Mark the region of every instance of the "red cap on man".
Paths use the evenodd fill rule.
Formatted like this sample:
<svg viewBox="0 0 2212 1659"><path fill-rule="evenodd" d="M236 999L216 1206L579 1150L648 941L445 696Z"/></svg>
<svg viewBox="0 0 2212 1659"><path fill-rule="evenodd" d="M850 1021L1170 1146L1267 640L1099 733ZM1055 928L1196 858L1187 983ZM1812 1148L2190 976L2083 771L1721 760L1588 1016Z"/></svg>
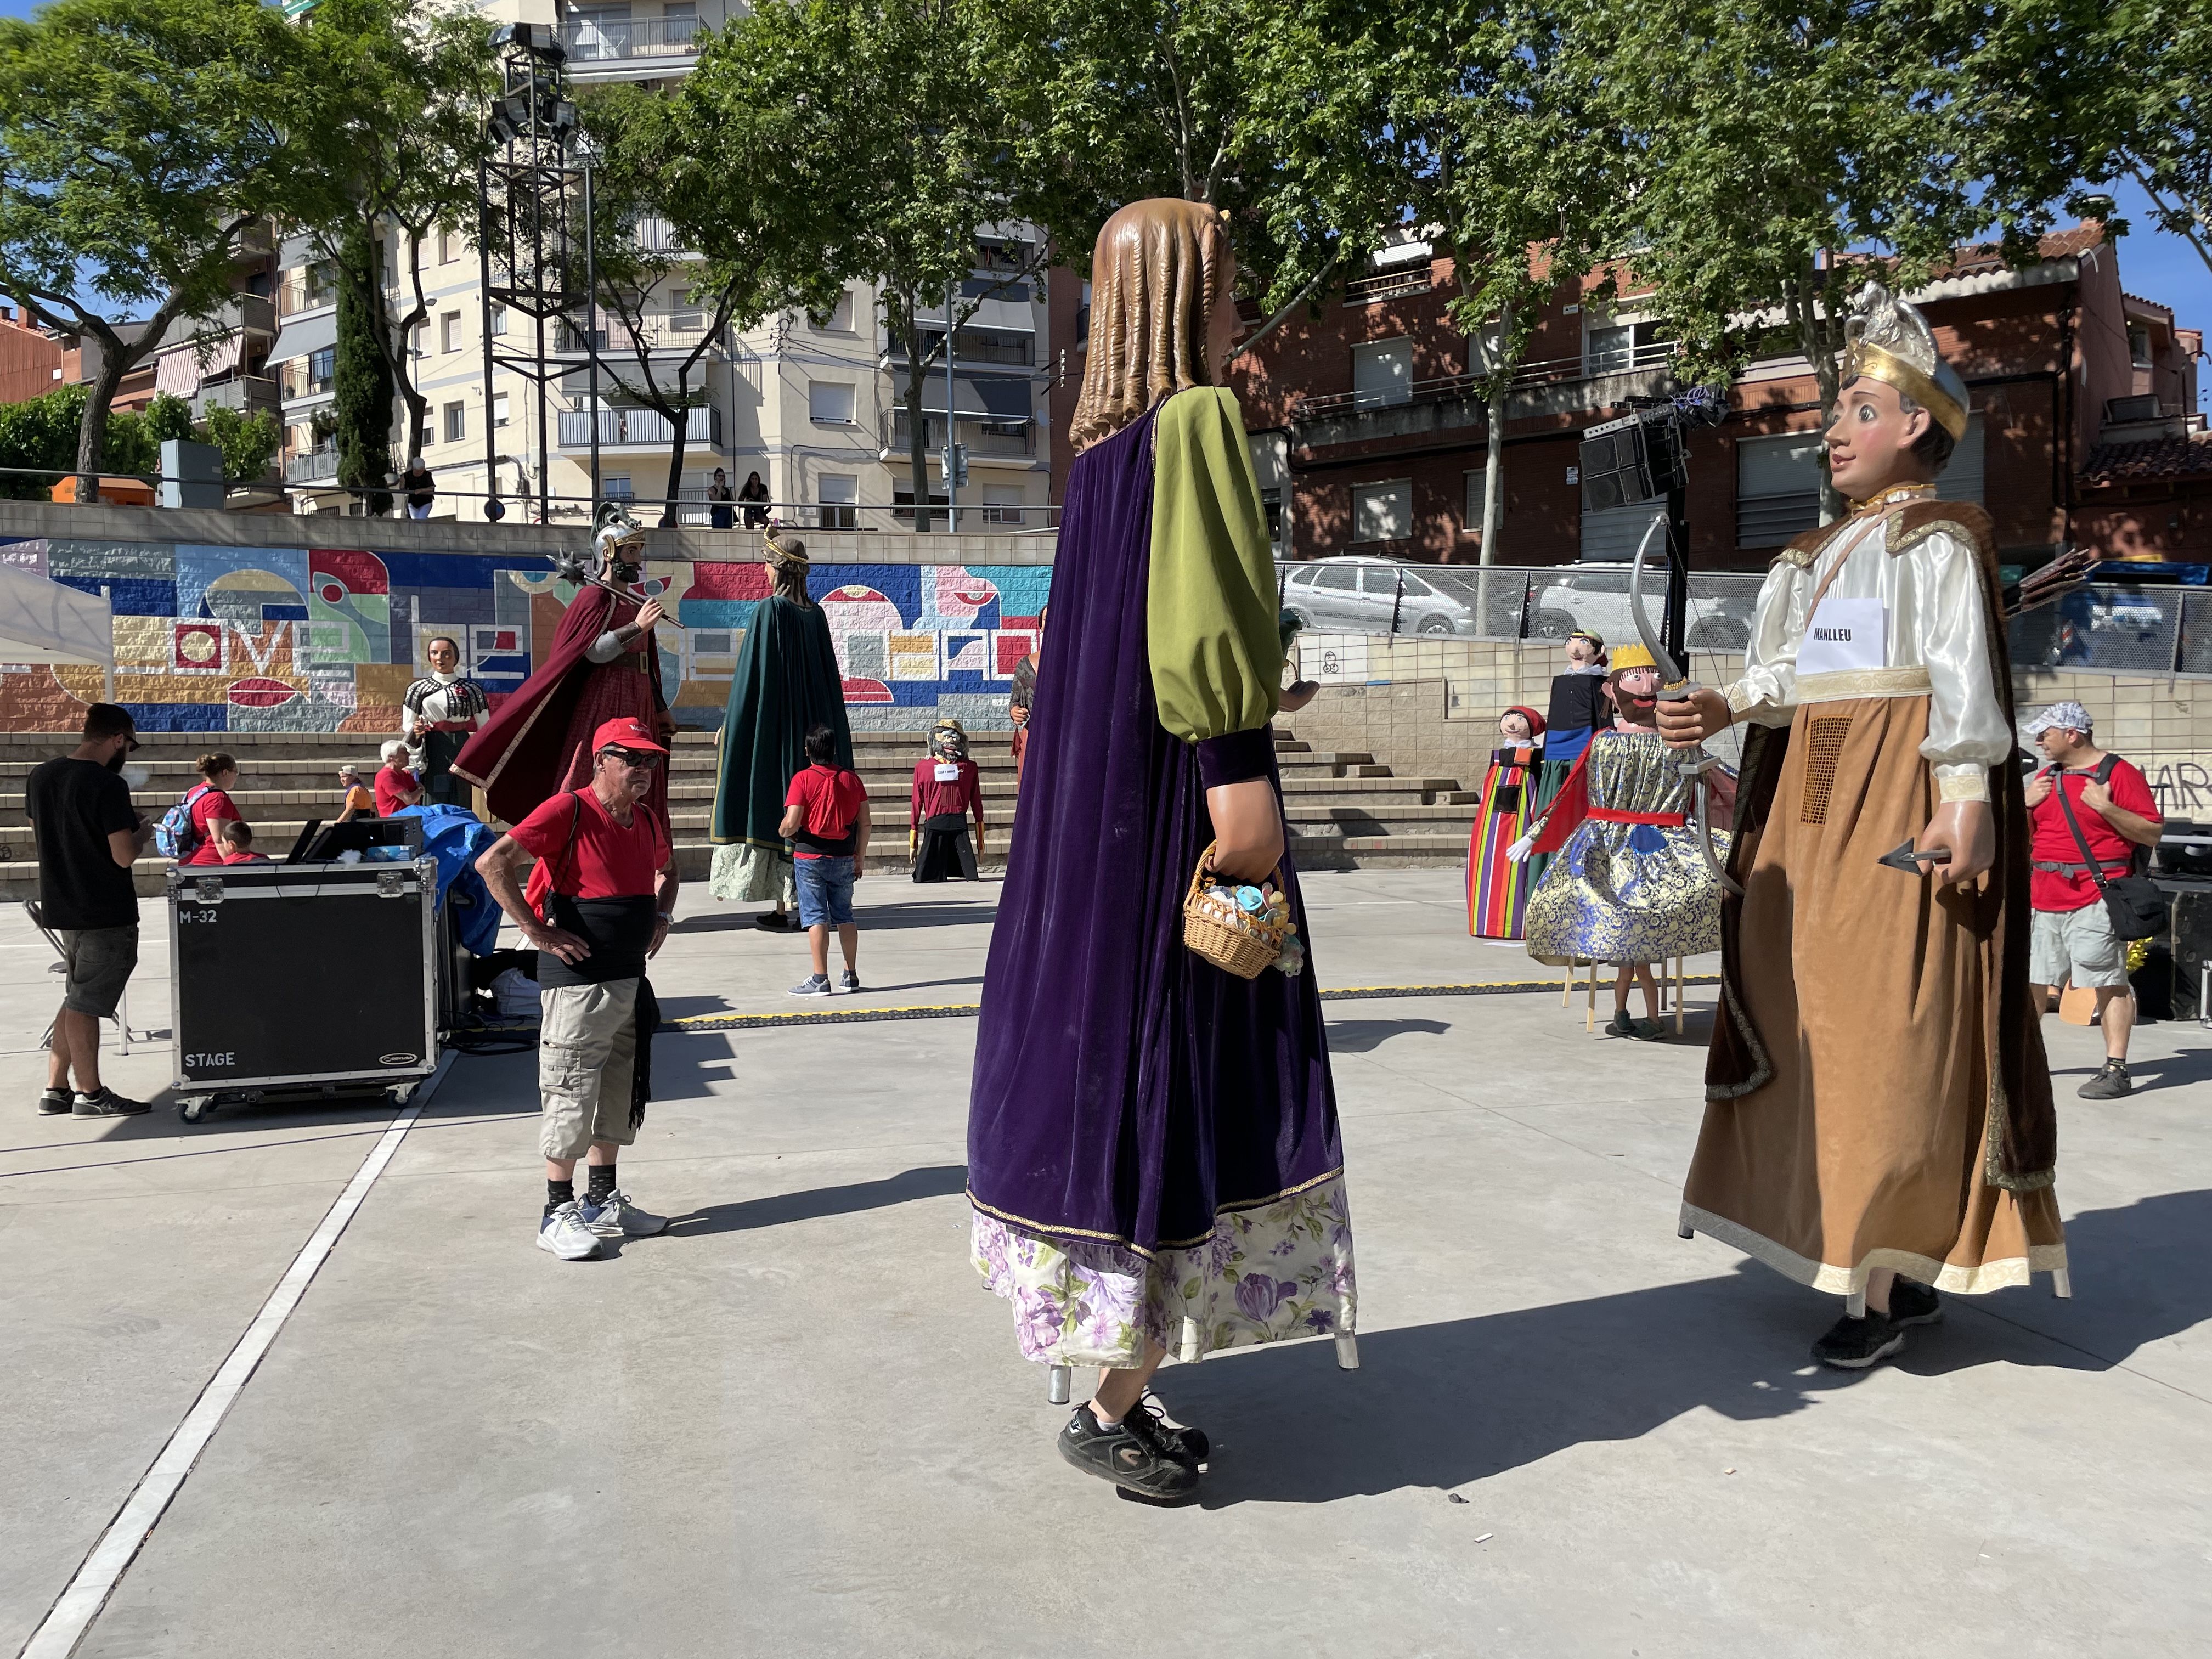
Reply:
<svg viewBox="0 0 2212 1659"><path fill-rule="evenodd" d="M620 717L603 722L595 731L592 751L596 754L612 747L647 751L665 755L669 751L644 721L635 717Z"/></svg>

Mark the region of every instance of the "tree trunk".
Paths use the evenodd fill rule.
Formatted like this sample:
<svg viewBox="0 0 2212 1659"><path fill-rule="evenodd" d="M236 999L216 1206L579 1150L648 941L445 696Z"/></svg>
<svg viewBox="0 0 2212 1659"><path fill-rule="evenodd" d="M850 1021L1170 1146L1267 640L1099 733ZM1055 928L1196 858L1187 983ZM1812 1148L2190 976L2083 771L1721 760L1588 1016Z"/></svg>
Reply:
<svg viewBox="0 0 2212 1659"><path fill-rule="evenodd" d="M923 533L933 529L933 520L929 511L929 493L927 488L927 436L921 403L928 370L921 352L917 333L910 329L908 342L908 373L905 403L909 425L909 462L915 506L915 530Z"/></svg>
<svg viewBox="0 0 2212 1659"><path fill-rule="evenodd" d="M1814 374L1820 402L1821 433L1832 423L1840 392L1838 356L1840 326L1837 308L1831 303L1822 311L1826 286L1818 268L1809 267L1802 272L1784 307L1795 325L1801 348ZM1824 456L1820 459L1820 522L1826 526L1841 517L1847 505L1830 478Z"/></svg>
<svg viewBox="0 0 2212 1659"><path fill-rule="evenodd" d="M118 337L102 338L101 368L94 383L80 422L77 459L79 471L76 499L81 505L100 501L100 465L102 459L112 401L122 379L132 365Z"/></svg>
<svg viewBox="0 0 2212 1659"><path fill-rule="evenodd" d="M1505 420L1510 386L1510 365L1503 360L1493 366L1493 380L1486 412L1485 487L1479 558L1485 567L1497 563L1502 526L1502 455ZM1513 307L1510 302L1501 308L1498 337L1502 358L1510 348L1514 325ZM1486 619L1488 596L1486 591Z"/></svg>
<svg viewBox="0 0 2212 1659"><path fill-rule="evenodd" d="M680 522L679 499L688 432L688 372L678 374L678 405L668 417L672 420L672 437L663 513L659 524L661 528L676 528Z"/></svg>

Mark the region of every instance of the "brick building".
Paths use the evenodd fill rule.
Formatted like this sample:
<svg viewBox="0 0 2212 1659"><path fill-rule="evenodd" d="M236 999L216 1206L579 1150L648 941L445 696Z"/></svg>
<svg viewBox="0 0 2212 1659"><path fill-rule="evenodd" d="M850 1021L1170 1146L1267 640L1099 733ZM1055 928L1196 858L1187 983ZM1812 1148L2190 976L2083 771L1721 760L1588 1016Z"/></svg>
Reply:
<svg viewBox="0 0 2212 1659"><path fill-rule="evenodd" d="M63 348L55 337L33 322L19 305L0 300L0 403L15 403L39 397L63 383Z"/></svg>
<svg viewBox="0 0 2212 1659"><path fill-rule="evenodd" d="M1973 393L1974 422L1942 481L1943 494L1987 506L2008 562L2033 565L2070 539L2128 559L2212 561L2212 440L2194 405L2202 331L2178 326L2172 309L2122 290L2118 250L2093 223L2045 239L2034 266L2008 270L1989 247L1968 248L1947 276L1914 295ZM1347 553L1430 562L1478 562L1487 410L1469 371L1469 340L1448 320L1453 265L1426 243L1409 239L1387 250L1317 317L1291 319L1233 367L1281 556L1307 558ZM1626 557L1649 520L1649 506L1584 513L1577 473L1580 429L1626 411L1629 400L1679 390L1662 324L1626 272L1609 307L1595 301L1601 271L1564 283L1546 306L1506 407L1499 564L1535 564ZM1729 392L1726 420L1688 436L1690 554L1693 568L1755 570L1818 516L1818 392L1802 356L1755 361Z"/></svg>

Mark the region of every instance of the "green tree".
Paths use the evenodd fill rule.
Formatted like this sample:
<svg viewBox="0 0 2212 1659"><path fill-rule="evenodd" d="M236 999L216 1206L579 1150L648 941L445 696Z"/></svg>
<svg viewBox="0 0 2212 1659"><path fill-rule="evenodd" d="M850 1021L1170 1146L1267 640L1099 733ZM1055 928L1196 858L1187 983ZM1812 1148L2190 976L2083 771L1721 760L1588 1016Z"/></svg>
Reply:
<svg viewBox="0 0 2212 1659"><path fill-rule="evenodd" d="M745 179L725 179L698 162L679 103L662 93L618 84L584 100L580 120L595 149L592 212L596 301L610 326L601 367L615 395L662 414L672 428L661 525L677 525L690 409L701 400L693 383L714 353L728 351L732 331L752 328L771 312L797 304L823 313L834 301L839 285L819 261L798 253ZM583 271L570 286L581 292Z"/></svg>
<svg viewBox="0 0 2212 1659"><path fill-rule="evenodd" d="M82 415L75 462L83 474L82 499L95 499L97 468L117 387L182 319L216 317L228 294L238 240L248 226L292 202L307 163L288 118L302 102L292 33L276 9L253 0L53 0L31 21L0 20L0 284L46 326L85 337L99 362ZM145 327L131 332L123 319L144 307Z"/></svg>
<svg viewBox="0 0 2212 1659"><path fill-rule="evenodd" d="M160 443L166 438L188 438L216 444L225 453L225 477L233 482L249 482L264 475L282 442L283 430L275 416L264 410L250 418L218 406L196 428L184 399L158 393L144 411L117 410L106 424L100 467L107 473L151 476L158 468ZM80 466L76 444L91 387L79 383L58 387L36 398L0 406L0 468L35 469L50 475L43 477L0 474L0 498L46 500L57 478Z"/></svg>
<svg viewBox="0 0 2212 1659"><path fill-rule="evenodd" d="M322 0L301 22L303 78L317 93L310 131L314 148L313 198L301 211L307 234L341 284L352 286L364 325L356 340L383 356L386 389L401 401L400 428L410 438L429 425L429 402L416 382L410 343L431 317L422 273L423 247L444 228L474 222L480 163L489 151L483 106L497 88L497 71L484 19L473 6L400 0ZM386 283L403 287L395 303Z"/></svg>
<svg viewBox="0 0 2212 1659"><path fill-rule="evenodd" d="M1426 27L1421 9L1386 0L1007 0L977 9L978 56L988 64L1004 114L1004 153L1012 167L1014 210L1046 228L1066 263L1085 271L1098 228L1124 202L1154 196L1182 197L1221 208L1239 258L1239 292L1258 302L1265 320L1246 343L1253 344L1341 274L1356 270L1404 216L1421 156L1389 117L1393 84L1408 57L1393 30L1404 21Z"/></svg>
<svg viewBox="0 0 2212 1659"><path fill-rule="evenodd" d="M1578 0L1461 0L1448 5L1395 0L1387 26L1395 48L1385 120L1407 149L1411 216L1452 257L1456 289L1450 315L1469 340L1469 364L1487 403L1481 562L1497 563L1502 545L1504 434L1511 387L1546 302L1562 280L1577 277L1618 250L1632 165L1620 132L1591 107L1589 70L1599 42L1593 8ZM1610 298L1610 278L1595 297Z"/></svg>
<svg viewBox="0 0 2212 1659"><path fill-rule="evenodd" d="M2037 234L2052 222L2051 178L2041 168L2021 168L2005 155L2005 131L1980 97L1978 56L1990 40L1985 14L1934 0L1591 0L1594 79L1601 118L1619 125L1634 154L1634 274L1656 288L1655 305L1680 331L1685 374L1732 375L1755 350L1783 342L1808 358L1818 386L1824 425L1833 415L1850 299L1872 273L1910 289L1952 262L1958 246L1995 230L2011 259L2032 263ZM1841 501L1824 482L1824 512L1832 516Z"/></svg>
<svg viewBox="0 0 2212 1659"><path fill-rule="evenodd" d="M225 480L230 483L251 483L265 477L282 448L283 428L274 412L264 409L249 416L221 404L211 406L198 428L199 440L216 447L222 453Z"/></svg>
<svg viewBox="0 0 2212 1659"><path fill-rule="evenodd" d="M917 530L931 528L923 392L932 367L984 300L1041 277L1049 249L1012 235L1019 213L1006 113L1012 70L990 55L976 0L770 0L709 41L682 91L683 118L693 161L691 205L679 220L688 234L709 229L717 196L733 204L721 217L763 228L780 264L805 276L800 286L825 298L850 279L875 283L887 332L905 359L902 394ZM995 262L988 277L974 276L986 232L1005 232L1020 252ZM944 322L927 322L921 313L949 303Z"/></svg>
<svg viewBox="0 0 2212 1659"><path fill-rule="evenodd" d="M394 409L392 369L379 337L379 323L386 319L381 286L375 279L375 253L365 224L351 224L338 252L332 407L337 445L337 483L350 490L371 514L380 516L392 510L392 496L385 488L393 471L391 432ZM370 269L367 280L360 273L363 264Z"/></svg>

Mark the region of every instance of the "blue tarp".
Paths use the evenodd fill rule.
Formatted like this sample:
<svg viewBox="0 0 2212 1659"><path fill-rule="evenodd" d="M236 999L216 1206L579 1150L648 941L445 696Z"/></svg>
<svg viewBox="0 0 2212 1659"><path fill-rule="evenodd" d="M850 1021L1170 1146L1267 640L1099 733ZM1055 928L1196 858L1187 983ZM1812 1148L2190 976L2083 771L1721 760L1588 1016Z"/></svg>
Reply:
<svg viewBox="0 0 2212 1659"><path fill-rule="evenodd" d="M499 838L468 809L448 804L436 803L402 808L395 816L414 817L422 821L425 852L438 860L437 905L455 904L454 936L472 955L483 956L495 949L501 914L474 866L476 859Z"/></svg>

